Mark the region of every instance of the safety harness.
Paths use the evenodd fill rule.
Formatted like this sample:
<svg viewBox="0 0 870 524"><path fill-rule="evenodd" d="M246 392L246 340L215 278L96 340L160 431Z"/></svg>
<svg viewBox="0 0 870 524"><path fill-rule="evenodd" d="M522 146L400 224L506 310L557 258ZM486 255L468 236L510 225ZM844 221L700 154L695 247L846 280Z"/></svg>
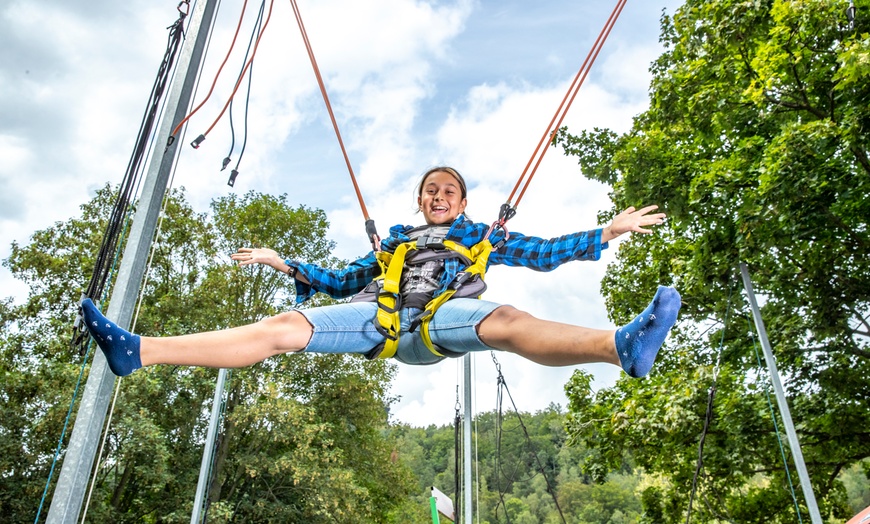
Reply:
<svg viewBox="0 0 870 524"><path fill-rule="evenodd" d="M469 248L440 236L424 235L413 241L405 242L399 245L394 252L378 251L376 255L382 273L369 285L379 307L374 322L377 329L385 338L384 344L375 348L369 358L390 358L394 356L398 347L401 328L400 311L403 306L400 286L403 270L407 261L417 252L427 250L432 258L459 258L468 265L464 270L456 274L443 292L430 300L419 315L413 319L408 331L413 332L419 329L421 338L428 349L434 354L440 357L446 356L432 343L429 333L429 323L440 306L453 297L479 296L485 289L483 282L489 256L494 247L487 238Z"/></svg>

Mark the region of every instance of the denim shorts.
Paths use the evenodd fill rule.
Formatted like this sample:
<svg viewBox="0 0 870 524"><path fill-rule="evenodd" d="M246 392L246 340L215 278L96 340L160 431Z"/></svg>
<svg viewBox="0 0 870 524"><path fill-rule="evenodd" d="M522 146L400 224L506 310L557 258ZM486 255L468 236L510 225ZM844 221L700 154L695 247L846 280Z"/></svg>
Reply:
<svg viewBox="0 0 870 524"><path fill-rule="evenodd" d="M313 334L304 351L314 353L343 353L366 354L384 341L384 336L378 332L373 322L377 312L377 304L373 302L356 302L320 307L299 311L313 327ZM482 342L477 333L478 324L500 305L477 299L457 298L445 302L436 312L429 325L430 337L441 353L450 356L461 356L468 352L485 351L493 349ZM433 353L425 346L418 329L411 333L408 332L411 321L422 311L413 307L400 310L401 330L398 347L394 358L406 364L421 365L433 364L444 359Z"/></svg>

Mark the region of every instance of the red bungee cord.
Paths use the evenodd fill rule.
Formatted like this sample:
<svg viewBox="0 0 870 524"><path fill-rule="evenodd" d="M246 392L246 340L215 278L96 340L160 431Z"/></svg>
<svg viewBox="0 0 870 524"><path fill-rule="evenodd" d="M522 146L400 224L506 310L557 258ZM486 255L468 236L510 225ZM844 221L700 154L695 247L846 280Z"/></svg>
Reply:
<svg viewBox="0 0 870 524"><path fill-rule="evenodd" d="M557 131L560 127L569 109L593 64L623 9L628 0L618 0L617 4L598 36L593 46L574 78L555 113L507 200L501 207L498 219L490 229L490 233L496 228L504 228L505 223L515 215L517 207L531 181L547 150L547 144L551 143ZM523 185L515 203L511 204L513 198L522 183Z"/></svg>
<svg viewBox="0 0 870 524"><path fill-rule="evenodd" d="M250 57L241 72L231 94L225 103L221 111L212 123L204 133L200 135L191 143L192 147L196 148L200 145L222 117L239 88L243 80L245 73L251 65L255 57L259 43L271 18L272 10L274 4L274 0L270 0L269 12L265 20L256 40ZM224 61L221 65L206 99L202 102L176 126L171 135L170 140L172 140L175 135L189 118L193 116L206 101L211 94L218 77L231 52L236 40L245 10L243 5L242 14L235 32L231 46ZM247 0L244 1L246 6Z"/></svg>
<svg viewBox="0 0 870 524"><path fill-rule="evenodd" d="M369 216L362 194L359 187L335 117L329 98L306 31L297 5L296 0L290 0L304 42L323 98L328 112L341 150L362 212L364 216L367 236L371 242L374 251L380 251L380 240L375 227L374 222Z"/></svg>

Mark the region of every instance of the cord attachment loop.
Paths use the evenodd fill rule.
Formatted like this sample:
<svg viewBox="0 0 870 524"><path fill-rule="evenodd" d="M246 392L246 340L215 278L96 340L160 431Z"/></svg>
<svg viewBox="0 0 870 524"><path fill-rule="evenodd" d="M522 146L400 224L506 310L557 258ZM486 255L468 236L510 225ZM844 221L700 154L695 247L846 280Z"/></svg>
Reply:
<svg viewBox="0 0 870 524"><path fill-rule="evenodd" d="M381 251L380 246L380 238L377 232L374 220L369 217L365 222L365 229L367 238L371 241L373 251L377 253L377 252Z"/></svg>

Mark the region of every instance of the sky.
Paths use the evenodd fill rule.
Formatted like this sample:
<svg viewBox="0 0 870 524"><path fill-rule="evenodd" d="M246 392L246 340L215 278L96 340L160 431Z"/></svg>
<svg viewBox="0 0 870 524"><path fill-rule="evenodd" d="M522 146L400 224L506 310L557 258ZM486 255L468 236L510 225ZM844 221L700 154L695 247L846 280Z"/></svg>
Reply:
<svg viewBox="0 0 870 524"><path fill-rule="evenodd" d="M616 2L565 0L534 2L519 0L298 0L299 8L369 213L383 234L393 224L419 224L413 190L421 174L432 165L451 165L464 174L469 186L467 214L476 221L493 222ZM34 232L75 216L99 187L121 182L167 40L167 27L177 19L177 1L144 0L75 2L6 0L0 7L0 192L0 259L9 257L11 243L26 244ZM185 188L193 208L205 212L212 198L251 191L287 195L289 203L325 209L338 258L353 259L369 251L361 212L289 2L278 0L259 46L250 95L247 146L234 188L219 168L230 147L229 121L225 115L198 150L183 147L171 185ZM672 0L628 1L564 122L574 134L597 127L624 133L648 105L649 65L663 50L658 40L661 13L672 14L683 2ZM573 262L547 274L497 266L488 271L486 299L515 306L541 318L596 328L611 328L599 285L619 246L616 240L597 262ZM550 149L508 229L545 238L598 227L597 212L611 208L607 186L584 179L575 160ZM400 366L391 393L400 399L391 409L391 419L419 426L451 424L461 373L460 360L449 360L430 367ZM605 364L558 368L543 367L505 353L495 355L518 410L533 412L555 404L566 407L564 386L576 368L595 374L594 388L611 386L621 371ZM211 125L232 91L259 3L250 2L236 46L208 101L188 123L184 145ZM222 0L194 104L202 102L229 47L244 1ZM474 356L473 411L493 410L496 400L496 366L490 353ZM0 267L0 296L24 300L28 289ZM241 102L235 105L237 141L241 140Z"/></svg>

